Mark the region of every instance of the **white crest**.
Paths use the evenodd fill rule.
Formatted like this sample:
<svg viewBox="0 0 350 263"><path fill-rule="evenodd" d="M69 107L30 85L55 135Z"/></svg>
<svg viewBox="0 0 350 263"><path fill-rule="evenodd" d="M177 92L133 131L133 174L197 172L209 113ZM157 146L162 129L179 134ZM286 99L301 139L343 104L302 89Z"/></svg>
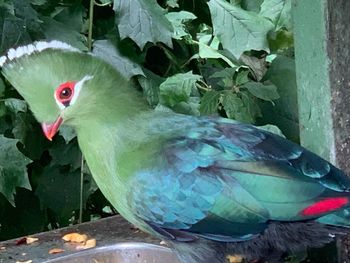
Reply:
<svg viewBox="0 0 350 263"><path fill-rule="evenodd" d="M6 55L0 57L0 67L1 67L6 63L15 59L19 58L23 56L29 55L35 52L40 52L46 49L58 49L75 52L80 52L79 50L63 42L55 40L48 42L43 41L39 41L32 44L30 44L26 46L21 46L15 49L11 48Z"/></svg>

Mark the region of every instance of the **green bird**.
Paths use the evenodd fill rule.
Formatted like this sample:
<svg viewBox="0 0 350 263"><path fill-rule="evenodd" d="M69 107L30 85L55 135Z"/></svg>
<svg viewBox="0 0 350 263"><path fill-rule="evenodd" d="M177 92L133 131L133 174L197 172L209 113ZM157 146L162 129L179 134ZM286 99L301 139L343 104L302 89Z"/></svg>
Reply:
<svg viewBox="0 0 350 263"><path fill-rule="evenodd" d="M51 140L63 124L72 127L76 131L79 144L94 178L101 191L122 216L137 227L166 241L176 253L182 263L221 263L226 261L227 254L241 254L249 260L266 259L272 261L285 252L294 252L311 247L319 247L333 240L335 235L346 233L350 223L350 180L343 172L311 152L281 137L253 126L222 118L188 116L171 112L156 111L150 108L143 96L112 66L94 55L82 52L62 42L39 42L9 50L7 54L0 58L1 72L23 97L40 123L47 138Z"/></svg>

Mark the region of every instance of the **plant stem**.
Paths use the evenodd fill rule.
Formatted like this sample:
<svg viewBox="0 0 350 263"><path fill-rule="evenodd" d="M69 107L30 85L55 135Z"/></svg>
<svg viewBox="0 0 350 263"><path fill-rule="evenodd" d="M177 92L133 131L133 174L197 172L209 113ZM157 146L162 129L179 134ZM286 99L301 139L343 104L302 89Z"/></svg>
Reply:
<svg viewBox="0 0 350 263"><path fill-rule="evenodd" d="M80 197L79 202L80 200L79 209L79 218L78 223L82 223L83 209L83 188L84 178L84 174L83 169L84 171L84 157L82 153L81 155L81 162L80 179Z"/></svg>
<svg viewBox="0 0 350 263"><path fill-rule="evenodd" d="M84 166L84 157L82 153L81 154L81 161L80 180L80 196L79 203L80 201L79 208L79 216L78 223L82 223L83 209L83 192L84 172L83 173ZM92 40L93 20L93 14L95 2L94 0L90 0L89 16L89 20L88 39L88 49L91 53L92 49Z"/></svg>
<svg viewBox="0 0 350 263"><path fill-rule="evenodd" d="M112 4L112 2L108 2L103 4L97 3L99 2L94 1L94 5L102 7L104 7Z"/></svg>
<svg viewBox="0 0 350 263"><path fill-rule="evenodd" d="M94 0L90 0L89 17L89 22L88 39L88 48L91 53L92 47L92 38L93 22L93 18L94 6L95 2Z"/></svg>

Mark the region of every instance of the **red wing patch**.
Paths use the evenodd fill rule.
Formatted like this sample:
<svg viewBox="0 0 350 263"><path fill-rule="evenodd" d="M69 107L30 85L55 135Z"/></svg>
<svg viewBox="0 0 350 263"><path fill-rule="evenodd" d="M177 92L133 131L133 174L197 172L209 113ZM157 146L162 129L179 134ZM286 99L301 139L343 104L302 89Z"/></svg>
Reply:
<svg viewBox="0 0 350 263"><path fill-rule="evenodd" d="M333 211L338 209L349 203L349 199L346 197L333 197L331 198L327 198L317 202L309 206L302 210L300 214L304 216L315 216Z"/></svg>

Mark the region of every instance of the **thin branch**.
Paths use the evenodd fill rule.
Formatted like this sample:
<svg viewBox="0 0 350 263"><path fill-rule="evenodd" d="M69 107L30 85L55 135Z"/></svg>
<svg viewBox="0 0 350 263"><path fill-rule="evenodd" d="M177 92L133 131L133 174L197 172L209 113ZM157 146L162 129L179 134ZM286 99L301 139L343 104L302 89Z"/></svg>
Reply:
<svg viewBox="0 0 350 263"><path fill-rule="evenodd" d="M204 87L197 83L195 84L198 89L206 91L210 91L212 90L208 87Z"/></svg>
<svg viewBox="0 0 350 263"><path fill-rule="evenodd" d="M89 17L89 22L88 39L88 48L91 53L92 47L92 38L93 24L93 20L94 6L95 2L94 0L90 0Z"/></svg>
<svg viewBox="0 0 350 263"><path fill-rule="evenodd" d="M79 202L80 200L79 209L79 218L78 223L82 223L83 209L83 191L84 175L84 171L83 173L84 167L84 157L82 153L81 155L81 161L80 178L80 197Z"/></svg>

